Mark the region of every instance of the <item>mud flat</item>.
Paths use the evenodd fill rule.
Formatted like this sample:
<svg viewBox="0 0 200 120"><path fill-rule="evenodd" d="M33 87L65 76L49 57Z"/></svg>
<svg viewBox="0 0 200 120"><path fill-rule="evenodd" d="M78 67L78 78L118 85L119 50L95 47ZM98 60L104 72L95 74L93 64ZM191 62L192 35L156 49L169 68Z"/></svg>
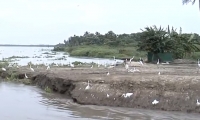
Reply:
<svg viewBox="0 0 200 120"><path fill-rule="evenodd" d="M7 68L7 71L0 71L0 74L2 78L10 77L14 73L18 79L24 79L26 73L30 80L31 80L31 84L36 85L44 89L48 86L52 91L62 94L67 98L69 97L79 104L88 105L88 104L93 105L116 106L136 108L153 109L169 111L200 112L200 106L197 105L197 99L200 99L200 71L198 74L198 68L196 64L187 64L165 65L160 65L158 66L150 64L145 64L144 66L136 67L141 72L127 72L124 67L118 67L109 69L104 67L96 68L81 68L77 67L73 68L51 68L50 70L46 70L46 68L34 68L36 72L32 72L29 67L13 68ZM122 96L127 93L132 93L132 95L127 97ZM155 100L159 101L159 103L153 105L152 102ZM88 80L89 82L90 88L86 90L86 86L88 85ZM108 71L111 75L106 75ZM160 72L160 75L157 73Z"/></svg>

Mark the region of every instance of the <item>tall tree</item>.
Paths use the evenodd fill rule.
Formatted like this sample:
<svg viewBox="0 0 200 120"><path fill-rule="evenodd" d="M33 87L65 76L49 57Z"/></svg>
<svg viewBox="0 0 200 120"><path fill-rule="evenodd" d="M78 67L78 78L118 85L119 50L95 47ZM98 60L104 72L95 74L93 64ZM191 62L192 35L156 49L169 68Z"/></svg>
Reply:
<svg viewBox="0 0 200 120"><path fill-rule="evenodd" d="M182 0L183 5L184 4L187 4L191 2L192 2L193 5L196 1L197 0ZM200 8L200 0L199 1L199 10Z"/></svg>

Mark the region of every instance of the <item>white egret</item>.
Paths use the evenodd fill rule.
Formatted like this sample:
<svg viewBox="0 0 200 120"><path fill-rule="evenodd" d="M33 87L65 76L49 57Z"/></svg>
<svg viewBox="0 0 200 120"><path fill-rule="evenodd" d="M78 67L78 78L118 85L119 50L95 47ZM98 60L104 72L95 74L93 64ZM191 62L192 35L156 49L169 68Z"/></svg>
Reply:
<svg viewBox="0 0 200 120"><path fill-rule="evenodd" d="M48 65L46 70L49 70L50 68L50 66Z"/></svg>
<svg viewBox="0 0 200 120"><path fill-rule="evenodd" d="M85 89L86 90L90 89L89 81L88 80L88 84Z"/></svg>
<svg viewBox="0 0 200 120"><path fill-rule="evenodd" d="M12 67L11 63L10 65L9 63L8 67Z"/></svg>
<svg viewBox="0 0 200 120"><path fill-rule="evenodd" d="M6 69L2 67L2 71L6 71Z"/></svg>
<svg viewBox="0 0 200 120"><path fill-rule="evenodd" d="M132 73L136 72L140 72L140 70L135 68L135 67L132 69L128 69L128 72L134 72Z"/></svg>
<svg viewBox="0 0 200 120"><path fill-rule="evenodd" d="M199 58L198 60L198 65L199 69L198 67L198 73L199 71L200 65Z"/></svg>
<svg viewBox="0 0 200 120"><path fill-rule="evenodd" d="M159 75L162 73L158 72L158 76Z"/></svg>
<svg viewBox="0 0 200 120"><path fill-rule="evenodd" d="M34 70L31 66L30 64L30 67L31 71L35 72L34 71Z"/></svg>
<svg viewBox="0 0 200 120"><path fill-rule="evenodd" d="M158 66L160 63L159 58L157 62L156 65L157 63L157 68L160 68Z"/></svg>
<svg viewBox="0 0 200 120"><path fill-rule="evenodd" d="M109 65L111 66L106 67L110 69L111 68L115 68L115 66L113 65Z"/></svg>
<svg viewBox="0 0 200 120"><path fill-rule="evenodd" d="M107 72L107 76L111 75L109 74L111 73Z"/></svg>
<svg viewBox="0 0 200 120"><path fill-rule="evenodd" d="M129 68L129 66L126 62L125 67L125 69L128 70Z"/></svg>
<svg viewBox="0 0 200 120"><path fill-rule="evenodd" d="M136 72L140 72L140 70L135 68L134 66L134 71Z"/></svg>
<svg viewBox="0 0 200 120"><path fill-rule="evenodd" d="M141 65L144 65L143 62L142 58L140 58L140 61L139 61Z"/></svg>
<svg viewBox="0 0 200 120"><path fill-rule="evenodd" d="M90 67L93 68L93 65Z"/></svg>
<svg viewBox="0 0 200 120"><path fill-rule="evenodd" d="M158 104L160 102L155 99L152 103L154 105Z"/></svg>
<svg viewBox="0 0 200 120"><path fill-rule="evenodd" d="M121 95L125 97L123 98L125 98L129 97L133 95L133 93L125 93L127 94L123 94Z"/></svg>
<svg viewBox="0 0 200 120"><path fill-rule="evenodd" d="M196 104L198 106L200 106L200 101L199 103L198 98Z"/></svg>
<svg viewBox="0 0 200 120"><path fill-rule="evenodd" d="M98 64L97 62L98 68L100 67L100 63L98 59Z"/></svg>
<svg viewBox="0 0 200 120"><path fill-rule="evenodd" d="M25 72L25 76L26 80L28 77Z"/></svg>
<svg viewBox="0 0 200 120"><path fill-rule="evenodd" d="M70 64L71 67L74 67L74 64Z"/></svg>
<svg viewBox="0 0 200 120"><path fill-rule="evenodd" d="M107 98L109 98L109 94L107 94Z"/></svg>
<svg viewBox="0 0 200 120"><path fill-rule="evenodd" d="M160 63L158 58L157 65Z"/></svg>
<svg viewBox="0 0 200 120"><path fill-rule="evenodd" d="M130 64L134 58L134 56L129 60Z"/></svg>

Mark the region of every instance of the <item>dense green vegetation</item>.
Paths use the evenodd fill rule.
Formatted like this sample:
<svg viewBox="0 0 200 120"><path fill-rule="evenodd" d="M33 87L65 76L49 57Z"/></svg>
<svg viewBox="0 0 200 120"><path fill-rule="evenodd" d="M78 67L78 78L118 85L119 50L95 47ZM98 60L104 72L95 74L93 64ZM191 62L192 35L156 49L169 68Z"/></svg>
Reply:
<svg viewBox="0 0 200 120"><path fill-rule="evenodd" d="M83 56L90 57L113 58L113 56L116 56L116 58L126 58L131 57L134 55L140 57L146 57L146 52L141 52L136 49L138 49L137 45L139 40L140 40L140 34L142 33L122 34L118 35L111 31L109 31L109 32L103 35L97 32L95 34L87 32L82 36L77 36L75 35L71 37L67 40L64 40L64 44L59 44L55 46L54 50L59 51L65 51L69 52L71 56Z"/></svg>
<svg viewBox="0 0 200 120"><path fill-rule="evenodd" d="M145 30L141 30L143 31L140 38L142 39L138 42L139 50L141 50L154 53L154 54L161 53L169 52L174 54L174 58L182 58L191 57L193 52L198 52L200 51L199 47L200 43L200 38L198 34L182 34L182 28L180 28L179 33L172 27L172 29L171 30L169 26L167 27L169 28L165 29L161 27L157 28L156 26L151 27L145 27Z"/></svg>
<svg viewBox="0 0 200 120"><path fill-rule="evenodd" d="M129 58L133 56L140 57L146 57L147 52L151 52L155 54L159 53L170 52L174 54L174 58L194 58L198 57L195 53L200 51L199 46L200 36L197 34L192 34L182 33L181 27L178 33L173 27L171 29L169 26L165 28L153 26L151 27L145 27L141 32L128 34L116 34L112 31L110 31L104 35L99 33L100 32L92 33L86 32L81 36L77 36L75 35L71 37L67 40L64 40L64 44L59 44L54 47L55 52L56 51L64 51L69 52L71 56L75 56L98 57L102 57L110 58L114 56L116 56L116 58Z"/></svg>

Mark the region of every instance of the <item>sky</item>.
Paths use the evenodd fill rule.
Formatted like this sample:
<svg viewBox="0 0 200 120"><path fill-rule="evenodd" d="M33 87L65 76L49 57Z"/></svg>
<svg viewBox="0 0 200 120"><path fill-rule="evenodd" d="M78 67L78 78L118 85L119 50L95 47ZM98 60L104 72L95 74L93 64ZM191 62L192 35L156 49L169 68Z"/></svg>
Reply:
<svg viewBox="0 0 200 120"><path fill-rule="evenodd" d="M167 25L173 26L178 29L181 27L184 33L195 33L200 34L200 13L198 3L194 4L183 5L181 0L0 0L0 44L50 44L54 45L55 44L62 43L65 39L67 40L70 36L77 35L83 35L87 31L91 33L99 32L102 34L104 34L111 30L116 34L120 34L127 33L127 34L139 32L145 27L154 25L158 26L167 27Z"/></svg>

